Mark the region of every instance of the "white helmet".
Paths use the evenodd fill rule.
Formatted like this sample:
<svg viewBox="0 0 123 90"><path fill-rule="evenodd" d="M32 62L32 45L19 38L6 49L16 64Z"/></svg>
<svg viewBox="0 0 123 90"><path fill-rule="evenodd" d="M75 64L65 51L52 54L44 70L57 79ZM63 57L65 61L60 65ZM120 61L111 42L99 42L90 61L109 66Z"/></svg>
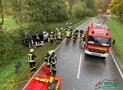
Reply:
<svg viewBox="0 0 123 90"><path fill-rule="evenodd" d="M58 30L58 28L55 29Z"/></svg>
<svg viewBox="0 0 123 90"><path fill-rule="evenodd" d="M49 51L49 55L53 54L51 53L53 52Z"/></svg>
<svg viewBox="0 0 123 90"><path fill-rule="evenodd" d="M34 49L30 49L30 52L34 52Z"/></svg>

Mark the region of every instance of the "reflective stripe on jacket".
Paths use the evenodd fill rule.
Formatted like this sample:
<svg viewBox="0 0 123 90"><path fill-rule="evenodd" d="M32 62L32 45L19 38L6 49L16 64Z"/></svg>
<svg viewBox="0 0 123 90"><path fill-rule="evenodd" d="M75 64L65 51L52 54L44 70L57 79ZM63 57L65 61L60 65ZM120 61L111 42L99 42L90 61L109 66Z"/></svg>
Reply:
<svg viewBox="0 0 123 90"><path fill-rule="evenodd" d="M28 56L28 62L35 62L36 55L32 54L34 53L29 53Z"/></svg>

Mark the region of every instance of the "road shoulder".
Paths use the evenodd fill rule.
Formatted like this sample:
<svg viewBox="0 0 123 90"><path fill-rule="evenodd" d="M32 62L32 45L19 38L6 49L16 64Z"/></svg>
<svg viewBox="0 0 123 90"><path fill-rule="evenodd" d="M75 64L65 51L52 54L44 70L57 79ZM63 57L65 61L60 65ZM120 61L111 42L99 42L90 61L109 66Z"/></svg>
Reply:
<svg viewBox="0 0 123 90"><path fill-rule="evenodd" d="M116 62L118 65L122 73L123 73L123 64L119 58L116 54L113 48L111 46L111 50L112 54L114 57L116 61ZM122 79L123 79L123 78L122 77Z"/></svg>

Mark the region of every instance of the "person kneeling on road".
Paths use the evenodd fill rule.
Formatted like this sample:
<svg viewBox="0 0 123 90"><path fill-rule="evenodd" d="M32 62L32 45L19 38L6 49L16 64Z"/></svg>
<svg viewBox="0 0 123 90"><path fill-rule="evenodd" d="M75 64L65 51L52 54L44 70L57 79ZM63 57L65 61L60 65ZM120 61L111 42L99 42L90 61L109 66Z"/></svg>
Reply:
<svg viewBox="0 0 123 90"><path fill-rule="evenodd" d="M57 60L56 55L54 50L50 50L50 52L49 50L45 57L45 62L47 67L52 68L52 70L50 74L54 76L55 74L56 76L56 64Z"/></svg>
<svg viewBox="0 0 123 90"><path fill-rule="evenodd" d="M28 54L28 60L31 71L36 70L36 60L35 62L36 55L32 52L34 52L34 49L30 49L30 52Z"/></svg>

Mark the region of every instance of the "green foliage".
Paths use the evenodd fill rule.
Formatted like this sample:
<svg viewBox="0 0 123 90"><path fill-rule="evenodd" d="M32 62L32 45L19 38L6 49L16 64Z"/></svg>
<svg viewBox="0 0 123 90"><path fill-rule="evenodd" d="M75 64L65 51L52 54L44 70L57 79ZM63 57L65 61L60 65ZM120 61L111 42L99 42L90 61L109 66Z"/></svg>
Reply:
<svg viewBox="0 0 123 90"><path fill-rule="evenodd" d="M112 45L112 46L114 49L116 53L122 62L123 62L123 26L121 22L115 17L113 17L108 21L108 25L110 28L111 35L113 40L115 39L116 41L115 45Z"/></svg>
<svg viewBox="0 0 123 90"><path fill-rule="evenodd" d="M18 83L24 80L29 79L28 76L28 69L29 69L28 65L27 54L29 50L29 49L23 46L21 42L21 41L23 38L23 36L20 32L17 27L19 27L17 23L16 25L14 18L8 17L6 17L5 22L6 27L6 31L1 33L0 34L0 42L1 40L0 47L0 77L1 77L0 81L0 85L3 85L0 88L0 90L5 90L9 88L5 87L5 82L12 79L13 81L14 79L15 83ZM36 62L37 60L37 65L35 66L39 67L42 62L43 62L44 58L45 55L48 50L53 49L58 45L55 43L53 44L45 43L45 45L36 49L35 48L35 52L37 56ZM34 22L27 23L25 22L23 26L25 32L27 31L33 34L36 33L40 33L42 31L46 30L45 24L42 24L38 22ZM59 28L62 27L64 28L65 23L68 22L67 20L66 22L58 23L47 23L47 30L50 31L54 31L57 26ZM20 61L21 63L21 67L18 75L15 74L15 70L14 66L17 61ZM82 20L78 19L74 20L71 19L71 22L74 24L78 22L81 22L75 26L77 26L82 23ZM23 81L22 83L15 85L14 89L17 90L21 88ZM32 25L34 26L30 27L33 29L27 29ZM30 78L33 73L31 74L30 72ZM10 27L13 26L12 28Z"/></svg>
<svg viewBox="0 0 123 90"><path fill-rule="evenodd" d="M72 8L72 13L73 17L80 18L86 17L85 16L86 9L85 11L86 7L84 3L82 3L78 2L74 4Z"/></svg>
<svg viewBox="0 0 123 90"><path fill-rule="evenodd" d="M58 22L63 21L67 19L67 15L66 6L65 0L53 0L49 2L48 0L34 0L36 1L32 0L25 0L23 3L24 6L28 6L29 7L24 7L22 8L26 10L25 13L26 11L25 16L26 14L29 18L27 19L33 21L38 21L43 23L46 22ZM28 10L28 14L27 12Z"/></svg>
<svg viewBox="0 0 123 90"><path fill-rule="evenodd" d="M110 6L110 7L112 11L112 12L121 17L123 14L123 0L112 0Z"/></svg>
<svg viewBox="0 0 123 90"><path fill-rule="evenodd" d="M89 5L87 10L87 2L85 5L85 1L81 0L76 1L76 0L30 0L0 0L2 1L3 9L3 17L5 21L4 20L3 27L3 32L0 32L0 77L3 79L0 79L0 85L4 83L5 83L5 81L13 77L16 82L26 79L24 75L27 74L27 68L28 70L27 64L28 66L27 58L27 54L29 49L23 46L22 44L22 40L25 32L28 32L32 34L39 33L42 31L46 31L51 32L49 31L54 31L56 27L63 27L64 29L64 24L69 21L73 23L74 24L78 22L80 22L81 18L83 18L87 15L89 16L93 16L92 11L93 13L92 5ZM42 62L44 55L48 50L57 46L57 44L55 44L51 45L47 43L45 46L38 49L37 49L35 53L38 55L38 59L39 64ZM14 71L14 65L16 61L21 61L22 65L20 76L16 76L15 72ZM71 20L71 15L73 15L73 17ZM0 9L1 11L1 6Z"/></svg>
<svg viewBox="0 0 123 90"><path fill-rule="evenodd" d="M86 4L87 8L89 8L93 9L94 7L94 0L84 0L84 1Z"/></svg>

